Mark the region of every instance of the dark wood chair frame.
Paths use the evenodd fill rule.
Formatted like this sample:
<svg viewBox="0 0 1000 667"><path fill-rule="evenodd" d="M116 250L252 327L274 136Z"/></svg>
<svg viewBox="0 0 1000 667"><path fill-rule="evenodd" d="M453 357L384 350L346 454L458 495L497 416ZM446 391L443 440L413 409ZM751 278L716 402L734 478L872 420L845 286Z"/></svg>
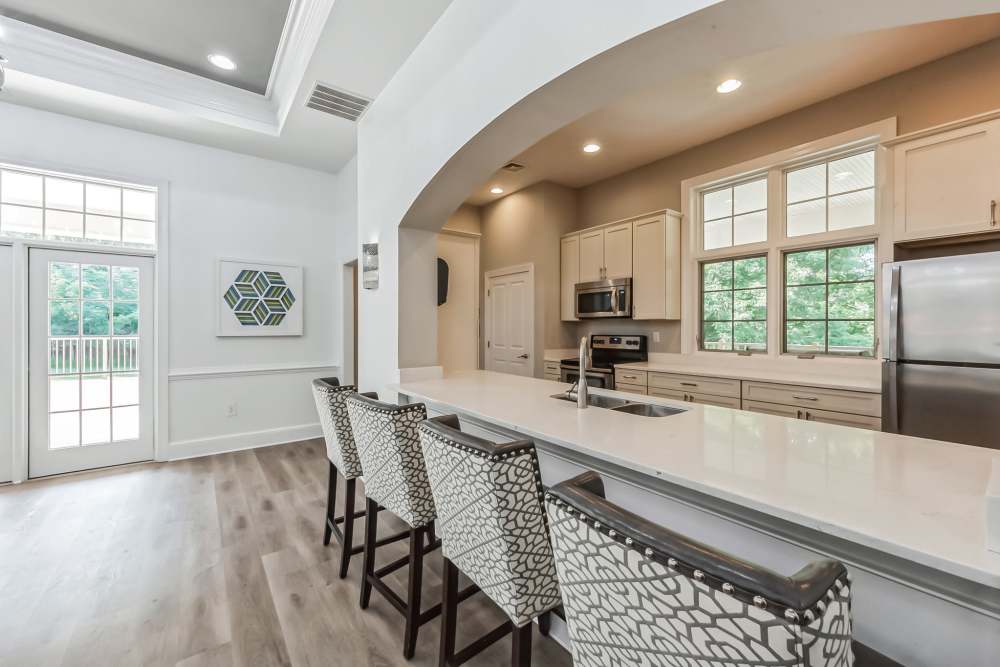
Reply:
<svg viewBox="0 0 1000 667"><path fill-rule="evenodd" d="M441 621L441 641L439 667L457 667L465 663L499 640L508 635L512 635L511 663L513 667L528 667L531 663L532 637L532 623L528 623L519 628L508 620L456 652L456 645L458 604L480 590L475 584L459 592L458 587L459 568L447 558L443 558ZM542 636L548 636L551 624L551 614L555 614L565 620L564 614L561 607L543 613L538 618L539 630Z"/></svg>
<svg viewBox="0 0 1000 667"><path fill-rule="evenodd" d="M328 496L323 543L327 547L334 536L342 547L339 574L340 579L346 578L351 557L364 551L364 544L354 546L353 541L355 519L367 516L365 511L355 511L356 485L357 479L345 479L344 513L336 517L336 507L338 478L343 476L331 460L329 466ZM375 546L380 546L409 537L409 531L402 531L379 541ZM376 512L383 511L383 507L377 507Z"/></svg>
<svg viewBox="0 0 1000 667"><path fill-rule="evenodd" d="M415 653L419 628L441 614L443 604L439 603L421 612L421 592L424 556L440 548L441 542L436 536L433 522L381 540L377 539L378 504L370 498L366 500L365 527L365 541L360 605L363 610L368 607L373 589L378 591L405 619L403 657L410 660ZM375 556L376 548L409 536L410 545L409 554L375 569ZM403 600L383 579L388 575L408 564L409 568L407 599ZM457 593L457 599L463 600L478 592L478 588L473 586Z"/></svg>

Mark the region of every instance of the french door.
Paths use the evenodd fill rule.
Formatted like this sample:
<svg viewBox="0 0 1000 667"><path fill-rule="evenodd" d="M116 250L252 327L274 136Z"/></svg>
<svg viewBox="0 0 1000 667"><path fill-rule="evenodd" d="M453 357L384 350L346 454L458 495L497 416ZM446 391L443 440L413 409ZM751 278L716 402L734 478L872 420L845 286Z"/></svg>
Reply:
<svg viewBox="0 0 1000 667"><path fill-rule="evenodd" d="M153 262L151 258L99 253L34 249L29 251L28 349L29 353L29 478L153 459Z"/></svg>

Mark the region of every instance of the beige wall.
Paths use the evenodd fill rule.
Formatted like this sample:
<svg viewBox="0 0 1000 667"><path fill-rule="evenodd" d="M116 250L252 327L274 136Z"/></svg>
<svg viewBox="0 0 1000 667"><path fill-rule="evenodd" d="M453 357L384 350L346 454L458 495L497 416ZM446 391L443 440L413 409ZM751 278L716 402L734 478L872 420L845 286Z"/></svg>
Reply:
<svg viewBox="0 0 1000 667"><path fill-rule="evenodd" d="M561 323L559 302L560 294L560 236L576 228L576 191L553 183L543 182L499 199L481 208L481 271L485 272L520 264L533 263L535 268L535 375L540 377L543 372L543 349L573 346L574 326Z"/></svg>
<svg viewBox="0 0 1000 667"><path fill-rule="evenodd" d="M906 133L1000 108L1000 43L998 39L873 83L813 105L582 188L578 192L578 229L667 208L681 210L680 184L682 180L890 117L897 116L899 134ZM650 350L656 352L680 352L680 322L621 322L614 327L624 333L646 333L650 335ZM592 331L607 332L611 325L578 325L582 335ZM661 331L661 343L653 344L653 330Z"/></svg>
<svg viewBox="0 0 1000 667"><path fill-rule="evenodd" d="M479 234L482 230L481 221L481 212L480 208L469 204L463 204L448 218L443 228L447 230L462 232Z"/></svg>
<svg viewBox="0 0 1000 667"><path fill-rule="evenodd" d="M738 132L582 188L579 192L579 227L587 227L665 208L680 210L680 182L685 179L893 116L898 118L898 132L902 134L995 109L1000 108L1000 43L998 39L862 87Z"/></svg>

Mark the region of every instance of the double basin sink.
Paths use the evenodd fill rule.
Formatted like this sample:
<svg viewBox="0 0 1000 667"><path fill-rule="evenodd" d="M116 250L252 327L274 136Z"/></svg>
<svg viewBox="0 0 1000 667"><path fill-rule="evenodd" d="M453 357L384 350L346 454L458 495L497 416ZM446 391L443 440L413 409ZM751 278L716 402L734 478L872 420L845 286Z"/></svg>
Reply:
<svg viewBox="0 0 1000 667"><path fill-rule="evenodd" d="M655 404L640 402L614 397L595 394L588 394L587 399L588 406L596 407L624 413L648 417L663 417L683 413L684 409ZM575 394L565 392L551 396L557 399L575 403L577 399Z"/></svg>

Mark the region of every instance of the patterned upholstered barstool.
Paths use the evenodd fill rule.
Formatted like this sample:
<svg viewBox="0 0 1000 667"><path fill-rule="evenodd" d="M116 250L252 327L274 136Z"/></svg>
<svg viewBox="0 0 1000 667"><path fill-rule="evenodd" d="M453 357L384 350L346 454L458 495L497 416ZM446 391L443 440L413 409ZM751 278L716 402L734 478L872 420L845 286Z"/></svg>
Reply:
<svg viewBox="0 0 1000 667"><path fill-rule="evenodd" d="M424 404L393 405L355 394L347 398L348 411L364 475L366 498L365 544L360 602L362 608L367 608L373 588L379 591L406 619L403 655L408 659L414 655L419 627L440 614L440 603L421 613L421 590L424 556L440 546L440 541L434 537L435 508L417 433L417 425L427 417ZM380 545L377 539L377 510L380 505L409 525L410 550L409 555L375 570L375 548ZM407 599L403 600L383 581L383 577L408 564L410 569ZM423 545L426 536L429 545Z"/></svg>
<svg viewBox="0 0 1000 667"><path fill-rule="evenodd" d="M815 561L788 578L684 537L629 512L605 500L602 479L591 471L551 488L545 498L552 543L576 667L616 665L734 665L822 667L842 667L897 664L852 640L851 587L846 567L833 560Z"/></svg>
<svg viewBox="0 0 1000 667"><path fill-rule="evenodd" d="M328 545L333 534L341 544L342 550L339 577L345 579L351 556L362 552L362 546L353 547L354 519L364 516L364 512L354 512L356 481L362 472L347 412L346 398L357 391L354 385L340 385L338 377L314 379L312 383L314 397L326 444L329 467L328 496L323 544ZM338 517L335 512L338 477L343 477L345 481L344 514ZM378 398L376 393L366 393L367 397Z"/></svg>
<svg viewBox="0 0 1000 667"><path fill-rule="evenodd" d="M498 444L461 432L458 417L453 415L426 420L418 429L438 516L437 526L441 537L444 566L440 666L453 666L462 664L508 633L513 634L512 663L517 666L530 665L532 621L560 606L561 602L542 500L542 488L534 444L529 439ZM476 591L457 591L459 570L502 609L511 619L457 653L455 649L459 597ZM539 621L547 632L547 617Z"/></svg>

